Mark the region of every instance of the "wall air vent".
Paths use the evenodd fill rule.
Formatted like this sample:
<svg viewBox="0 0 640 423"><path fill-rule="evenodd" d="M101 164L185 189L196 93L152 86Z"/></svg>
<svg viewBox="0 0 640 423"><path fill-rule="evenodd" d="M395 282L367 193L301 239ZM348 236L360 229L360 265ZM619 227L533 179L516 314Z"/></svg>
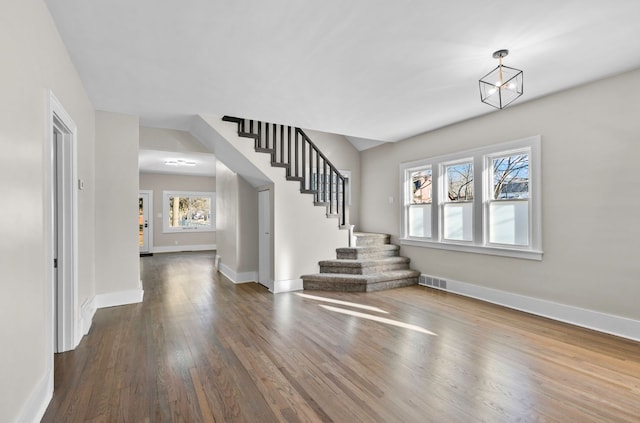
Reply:
<svg viewBox="0 0 640 423"><path fill-rule="evenodd" d="M419 285L430 287L443 290L447 290L447 280L428 275L421 274L419 278Z"/></svg>

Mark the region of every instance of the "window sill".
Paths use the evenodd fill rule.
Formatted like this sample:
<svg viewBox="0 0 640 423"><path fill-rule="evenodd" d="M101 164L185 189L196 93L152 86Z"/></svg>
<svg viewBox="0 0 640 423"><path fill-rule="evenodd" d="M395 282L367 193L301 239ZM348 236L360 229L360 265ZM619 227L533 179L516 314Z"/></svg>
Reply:
<svg viewBox="0 0 640 423"><path fill-rule="evenodd" d="M195 233L212 232L216 232L216 229L207 229L192 227L181 227L183 228L169 229L163 229L162 233L168 234L173 233Z"/></svg>
<svg viewBox="0 0 640 423"><path fill-rule="evenodd" d="M411 238L402 238L399 243L403 245L430 248L471 253L509 257L523 259L541 261L543 256L543 251L534 250L514 249L489 246L468 245L455 243L439 242L427 240Z"/></svg>

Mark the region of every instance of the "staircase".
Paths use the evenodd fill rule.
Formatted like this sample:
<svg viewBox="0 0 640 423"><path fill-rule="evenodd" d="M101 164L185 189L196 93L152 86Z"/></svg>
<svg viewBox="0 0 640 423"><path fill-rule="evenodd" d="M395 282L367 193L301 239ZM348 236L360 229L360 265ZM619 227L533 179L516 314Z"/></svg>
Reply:
<svg viewBox="0 0 640 423"><path fill-rule="evenodd" d="M348 218L348 205L346 199L348 181L300 128L251 120L237 117L224 116L222 121L231 122L237 124L238 136L254 140L254 148L256 152L268 153L271 157L271 166L284 168L286 172L286 179L290 181L296 181L300 183L300 192L304 194L312 194L314 205L326 207L328 218L338 218L338 224L341 229L349 229Z"/></svg>
<svg viewBox="0 0 640 423"><path fill-rule="evenodd" d="M349 224L347 199L348 181L300 128L251 120L225 115L222 120L236 124L238 136L254 140L254 151L270 154L270 166L286 169L286 180L300 182L300 193L312 195L314 205L326 207L326 217L338 219L338 228L353 230ZM409 258L399 257L399 246L389 244L389 234L355 233L349 239L349 247L336 249L338 259L321 261L319 274L301 276L304 289L315 290L348 291L368 292L418 284L419 272L409 268Z"/></svg>
<svg viewBox="0 0 640 423"><path fill-rule="evenodd" d="M410 259L399 256L399 246L388 243L390 238L388 234L363 233L355 232L354 236L356 240L355 247L341 248L336 249L337 259L319 262L320 273L302 276L304 290L370 292L418 284L419 272L409 268Z"/></svg>

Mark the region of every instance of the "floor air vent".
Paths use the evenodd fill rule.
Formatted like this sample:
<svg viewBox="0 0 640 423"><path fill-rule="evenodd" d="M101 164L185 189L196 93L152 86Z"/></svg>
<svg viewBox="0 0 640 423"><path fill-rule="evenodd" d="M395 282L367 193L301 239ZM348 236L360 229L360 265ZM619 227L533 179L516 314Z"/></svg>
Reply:
<svg viewBox="0 0 640 423"><path fill-rule="evenodd" d="M419 278L419 285L426 286L446 290L447 288L447 280L427 275L421 274Z"/></svg>

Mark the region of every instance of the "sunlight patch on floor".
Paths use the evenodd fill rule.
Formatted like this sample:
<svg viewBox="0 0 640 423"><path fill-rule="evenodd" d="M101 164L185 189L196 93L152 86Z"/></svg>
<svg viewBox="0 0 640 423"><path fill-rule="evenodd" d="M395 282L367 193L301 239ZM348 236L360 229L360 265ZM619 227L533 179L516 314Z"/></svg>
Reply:
<svg viewBox="0 0 640 423"><path fill-rule="evenodd" d="M328 298L306 294L300 293L294 293L297 295L304 298L325 302L347 306L376 312L381 313L387 314L389 313L379 308L362 304L344 301Z"/></svg>
<svg viewBox="0 0 640 423"><path fill-rule="evenodd" d="M438 336L437 334L419 326L402 322L397 320L390 319L368 314L326 305L319 305L328 310L340 313L362 318L403 328L412 330L434 336Z"/></svg>

